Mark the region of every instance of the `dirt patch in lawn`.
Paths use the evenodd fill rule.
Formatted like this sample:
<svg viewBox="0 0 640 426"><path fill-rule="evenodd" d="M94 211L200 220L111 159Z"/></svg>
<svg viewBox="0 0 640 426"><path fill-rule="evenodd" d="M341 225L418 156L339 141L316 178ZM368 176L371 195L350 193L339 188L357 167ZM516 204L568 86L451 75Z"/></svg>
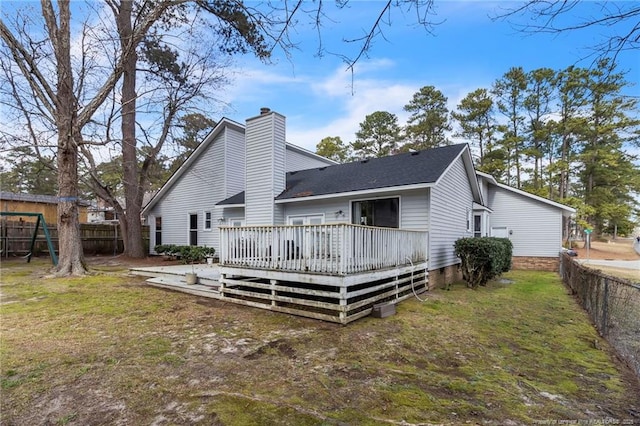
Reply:
<svg viewBox="0 0 640 426"><path fill-rule="evenodd" d="M45 264L4 266L1 291L17 301L0 307L2 403L2 425L42 424L90 425L95 424L311 425L334 424L455 424L516 425L555 420L640 422L640 386L629 370L618 362L554 274L521 271L508 274L511 284L493 283L475 292L460 284L447 291L430 292L425 303L412 299L399 304L396 315L383 319L367 318L342 326L146 287L142 279L109 269L84 278L32 280L31 276L42 274Z"/></svg>

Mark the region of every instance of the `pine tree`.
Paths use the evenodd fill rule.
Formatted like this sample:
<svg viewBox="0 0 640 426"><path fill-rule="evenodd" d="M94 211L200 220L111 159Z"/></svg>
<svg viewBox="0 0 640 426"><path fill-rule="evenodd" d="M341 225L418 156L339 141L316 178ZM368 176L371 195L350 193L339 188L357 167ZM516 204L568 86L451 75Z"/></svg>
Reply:
<svg viewBox="0 0 640 426"><path fill-rule="evenodd" d="M401 138L401 131L396 115L385 111L378 111L366 116L364 121L360 125L360 129L356 134L356 140L352 144L352 148L356 157L362 157L366 158L373 157L382 157L390 155L396 152Z"/></svg>
<svg viewBox="0 0 640 426"><path fill-rule="evenodd" d="M493 101L487 89L480 88L466 95L457 106L458 111L454 111L450 114L458 123L461 129L454 135L469 139L474 146L478 148L479 158L477 164L478 169L483 170L485 154L485 150L490 150L494 147L492 143L496 125L493 115Z"/></svg>
<svg viewBox="0 0 640 426"><path fill-rule="evenodd" d="M446 104L448 99L437 89L433 86L426 86L421 88L418 92L414 94L412 99L408 104L404 106L404 110L411 113L405 131L409 142L408 147L418 150L437 147L451 144L446 136L446 132L450 131L451 127L449 117L449 112Z"/></svg>
<svg viewBox="0 0 640 426"><path fill-rule="evenodd" d="M507 163L506 168L506 182L509 186L515 184L516 188L521 188L521 156L524 148L523 125L525 118L523 108L524 99L527 82L526 75L522 67L513 67L498 80L494 84L492 92L496 96L497 100L498 111L504 115L507 120L507 124L499 126L499 130L503 133L500 141L500 145L506 156ZM515 175L513 170L515 167Z"/></svg>

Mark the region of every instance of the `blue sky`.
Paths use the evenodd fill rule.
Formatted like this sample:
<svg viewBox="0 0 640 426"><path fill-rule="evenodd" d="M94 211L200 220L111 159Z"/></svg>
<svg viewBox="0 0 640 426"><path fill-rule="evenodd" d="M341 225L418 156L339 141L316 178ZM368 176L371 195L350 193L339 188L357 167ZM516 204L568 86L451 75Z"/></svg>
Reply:
<svg viewBox="0 0 640 426"><path fill-rule="evenodd" d="M433 85L448 97L450 110L469 92L480 87L488 88L512 66L522 66L526 71L541 67L561 69L573 64L589 67L593 60L589 47L603 41L607 34L621 29L600 27L556 35L546 34L524 34L515 30L510 22L491 20L500 10L514 4L505 2L436 0L434 20L442 23L433 28L433 35L416 25L413 11L404 13L397 8L391 11L391 26L383 25L384 36L376 39L367 58L362 58L355 68L353 78L341 58L327 54L320 58L316 57L318 41L316 32L309 27L297 26L295 40L301 44L288 60L282 52L276 51L273 60L274 64L266 65L248 56L235 59L235 72L230 85L219 95L229 105L221 115L240 122L258 113L260 107L266 106L287 116L287 140L311 150L325 136L339 136L346 142L354 141L355 133L366 115L378 110L388 111L397 114L400 124L405 124L407 114L401 109L422 86ZM359 46L342 43L342 39L358 36L372 24L384 3L380 1L350 1L348 10L330 11L333 21L327 20L322 31L322 43L328 50L351 56L356 54ZM628 71L627 80L636 86L624 90L629 95L640 96L640 54L636 51L624 53L618 57L619 69ZM584 1L565 20L578 22L581 18L600 15L600 3ZM527 17L520 17L512 21L525 24Z"/></svg>

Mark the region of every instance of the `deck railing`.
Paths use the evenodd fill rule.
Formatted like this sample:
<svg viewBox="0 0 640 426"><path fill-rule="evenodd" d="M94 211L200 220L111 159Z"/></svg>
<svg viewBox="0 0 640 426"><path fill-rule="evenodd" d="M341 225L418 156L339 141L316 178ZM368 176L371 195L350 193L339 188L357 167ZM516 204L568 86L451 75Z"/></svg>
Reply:
<svg viewBox="0 0 640 426"><path fill-rule="evenodd" d="M229 266L338 275L344 275L427 261L428 254L428 232L343 224L321 225L267 226L220 227L220 265Z"/></svg>

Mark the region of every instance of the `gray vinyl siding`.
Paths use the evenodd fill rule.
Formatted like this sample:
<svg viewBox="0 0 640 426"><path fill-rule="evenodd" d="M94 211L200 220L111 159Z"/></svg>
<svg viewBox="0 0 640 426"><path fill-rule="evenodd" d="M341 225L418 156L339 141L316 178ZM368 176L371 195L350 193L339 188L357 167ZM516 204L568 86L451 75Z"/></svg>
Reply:
<svg viewBox="0 0 640 426"><path fill-rule="evenodd" d="M490 227L507 227L511 232L509 238L513 243L513 256L553 257L557 257L561 248L562 224L562 211L558 208L496 186L491 185L489 189L488 205L493 211L490 217Z"/></svg>
<svg viewBox="0 0 640 426"><path fill-rule="evenodd" d="M474 235L467 231L467 216L473 205L473 197L468 177L460 156L443 175L435 187L431 189L430 210L430 246L429 269L432 270L459 263L459 259L454 255L454 244L457 239Z"/></svg>
<svg viewBox="0 0 640 426"><path fill-rule="evenodd" d="M399 191L392 191L388 192L371 194L371 196L364 195L354 196L345 195L330 199L305 202L302 201L284 204L286 217L295 216L324 215L326 224L337 223L351 223L351 201L383 198L400 197L400 228L405 229L427 231L429 218L428 209L428 189L419 189L421 190ZM341 210L343 214L338 214Z"/></svg>
<svg viewBox="0 0 640 426"><path fill-rule="evenodd" d="M248 120L245 133L246 143L246 190L245 195L246 221L247 225L265 225L281 223L283 215L280 207L276 208L274 204L274 199L285 187L285 120L282 115L271 113Z"/></svg>
<svg viewBox="0 0 640 426"><path fill-rule="evenodd" d="M244 208L238 207L234 207L232 208L219 209L219 217L224 217L225 221L224 225L229 225L229 219L245 219L245 213Z"/></svg>
<svg viewBox="0 0 640 426"><path fill-rule="evenodd" d="M287 146L286 151L286 172L303 170L315 168L324 167L333 164L333 163L327 161L323 161L319 159L303 153L293 149Z"/></svg>
<svg viewBox="0 0 640 426"><path fill-rule="evenodd" d="M217 230L217 212L215 208L215 203L225 198L224 183L224 131L209 146L193 163L167 192L162 199L158 201L149 213L153 225L153 218L160 216L162 220L162 243L184 245L189 243L188 235L189 229L189 213L198 213L198 245L218 248L219 234ZM212 211L212 230L204 231L204 211ZM151 250L155 242L155 235L151 242Z"/></svg>
<svg viewBox="0 0 640 426"><path fill-rule="evenodd" d="M350 223L349 208L349 199L344 197L305 202L297 202L284 204L285 224L289 216L297 216L324 215L324 220L326 224L341 223ZM342 216L336 213L340 211L344 212Z"/></svg>
<svg viewBox="0 0 640 426"><path fill-rule="evenodd" d="M225 149L226 159L225 163L226 171L226 190L225 199L245 190L245 142L244 133L228 127L225 132L226 134L226 142Z"/></svg>

